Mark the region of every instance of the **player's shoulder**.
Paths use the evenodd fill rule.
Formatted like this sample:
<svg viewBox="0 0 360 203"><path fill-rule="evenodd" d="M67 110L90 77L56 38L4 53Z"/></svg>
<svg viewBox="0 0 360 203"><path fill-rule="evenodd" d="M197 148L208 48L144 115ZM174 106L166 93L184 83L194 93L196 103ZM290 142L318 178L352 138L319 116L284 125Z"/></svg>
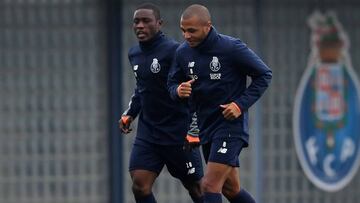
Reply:
<svg viewBox="0 0 360 203"><path fill-rule="evenodd" d="M219 43L221 47L224 52L228 52L231 55L236 53L240 50L244 50L247 49L247 45L239 38L227 35L220 34L219 37L220 38Z"/></svg>
<svg viewBox="0 0 360 203"><path fill-rule="evenodd" d="M246 47L246 44L239 38L227 35L221 34L219 34L219 39L220 37L221 44L226 45L224 46L245 45Z"/></svg>
<svg viewBox="0 0 360 203"><path fill-rule="evenodd" d="M167 36L164 40L164 46L165 46L169 49L173 50L174 51L177 49L180 43L173 39L168 37Z"/></svg>
<svg viewBox="0 0 360 203"><path fill-rule="evenodd" d="M131 57L142 53L142 51L139 45L140 44L136 44L136 45L131 46L128 51L128 56Z"/></svg>
<svg viewBox="0 0 360 203"><path fill-rule="evenodd" d="M174 39L169 37L165 37L165 40L169 45L178 47L180 43Z"/></svg>
<svg viewBox="0 0 360 203"><path fill-rule="evenodd" d="M190 49L191 51L191 49L187 42L185 41L180 44L179 45L176 51L178 53L185 53L189 51Z"/></svg>

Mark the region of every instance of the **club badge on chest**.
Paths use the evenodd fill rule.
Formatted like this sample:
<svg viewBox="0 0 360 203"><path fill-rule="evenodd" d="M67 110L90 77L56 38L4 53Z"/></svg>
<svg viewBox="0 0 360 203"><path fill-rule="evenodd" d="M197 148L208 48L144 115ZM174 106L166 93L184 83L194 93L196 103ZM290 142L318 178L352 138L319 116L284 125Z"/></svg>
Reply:
<svg viewBox="0 0 360 203"><path fill-rule="evenodd" d="M157 58L153 58L153 61L150 67L150 69L152 73L156 73L160 72L161 68L160 64L159 63Z"/></svg>
<svg viewBox="0 0 360 203"><path fill-rule="evenodd" d="M210 68L212 72L218 72L220 70L221 66L221 65L218 58L215 56L213 56L212 61L210 63ZM220 80L221 78L221 73L210 73L210 79L213 80Z"/></svg>

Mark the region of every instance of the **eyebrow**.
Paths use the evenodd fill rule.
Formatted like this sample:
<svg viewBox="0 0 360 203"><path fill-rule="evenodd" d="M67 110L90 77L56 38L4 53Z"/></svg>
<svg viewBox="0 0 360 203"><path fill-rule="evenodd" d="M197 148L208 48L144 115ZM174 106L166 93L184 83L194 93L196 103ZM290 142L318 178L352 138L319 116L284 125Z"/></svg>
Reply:
<svg viewBox="0 0 360 203"><path fill-rule="evenodd" d="M148 17L136 17L132 20L149 20L147 19L152 20L152 18Z"/></svg>
<svg viewBox="0 0 360 203"><path fill-rule="evenodd" d="M180 27L181 30L186 31L195 31L199 29L197 29L192 27L185 29L182 27Z"/></svg>

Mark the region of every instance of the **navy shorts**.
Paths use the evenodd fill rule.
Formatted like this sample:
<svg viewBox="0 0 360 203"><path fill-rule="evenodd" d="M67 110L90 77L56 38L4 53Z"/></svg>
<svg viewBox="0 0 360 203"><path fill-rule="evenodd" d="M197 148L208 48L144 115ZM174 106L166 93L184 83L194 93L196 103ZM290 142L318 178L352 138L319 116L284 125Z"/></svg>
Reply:
<svg viewBox="0 0 360 203"><path fill-rule="evenodd" d="M247 145L245 143L241 138L237 137L220 137L214 139L207 143L203 145L202 146L203 153L206 164L208 161L211 162L219 163L235 167L239 167L240 166L239 159L239 155L243 147Z"/></svg>
<svg viewBox="0 0 360 203"><path fill-rule="evenodd" d="M203 174L201 155L199 149L195 149L190 152L185 152L182 145L160 145L137 139L134 143L130 157L129 171L142 169L143 170L153 171L159 175L165 164L171 176L179 179L183 182L192 181L198 181L202 178Z"/></svg>

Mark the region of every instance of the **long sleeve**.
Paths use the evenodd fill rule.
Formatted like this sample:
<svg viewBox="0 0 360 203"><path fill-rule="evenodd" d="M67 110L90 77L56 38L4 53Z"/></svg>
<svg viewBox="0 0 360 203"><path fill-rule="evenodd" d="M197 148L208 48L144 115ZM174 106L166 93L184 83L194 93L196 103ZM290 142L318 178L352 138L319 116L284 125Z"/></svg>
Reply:
<svg viewBox="0 0 360 203"><path fill-rule="evenodd" d="M235 46L235 50L232 57L235 59L236 63L241 69L240 71L251 77L251 83L241 95L239 98L235 99L235 102L242 110L246 110L258 100L270 84L272 77L272 72L267 66L252 50L248 48L245 44L238 40Z"/></svg>
<svg viewBox="0 0 360 203"><path fill-rule="evenodd" d="M139 113L141 109L141 105L140 98L138 90L138 88L135 88L134 94L133 94L129 103L129 104L128 108L124 111L123 115L128 115L134 118L135 119Z"/></svg>
<svg viewBox="0 0 360 203"><path fill-rule="evenodd" d="M181 83L185 81L186 81L186 77L183 71L179 65L176 58L177 58L176 56L169 71L167 84L169 93L170 93L170 97L174 100L180 100L180 99L177 93L177 88L179 85Z"/></svg>

